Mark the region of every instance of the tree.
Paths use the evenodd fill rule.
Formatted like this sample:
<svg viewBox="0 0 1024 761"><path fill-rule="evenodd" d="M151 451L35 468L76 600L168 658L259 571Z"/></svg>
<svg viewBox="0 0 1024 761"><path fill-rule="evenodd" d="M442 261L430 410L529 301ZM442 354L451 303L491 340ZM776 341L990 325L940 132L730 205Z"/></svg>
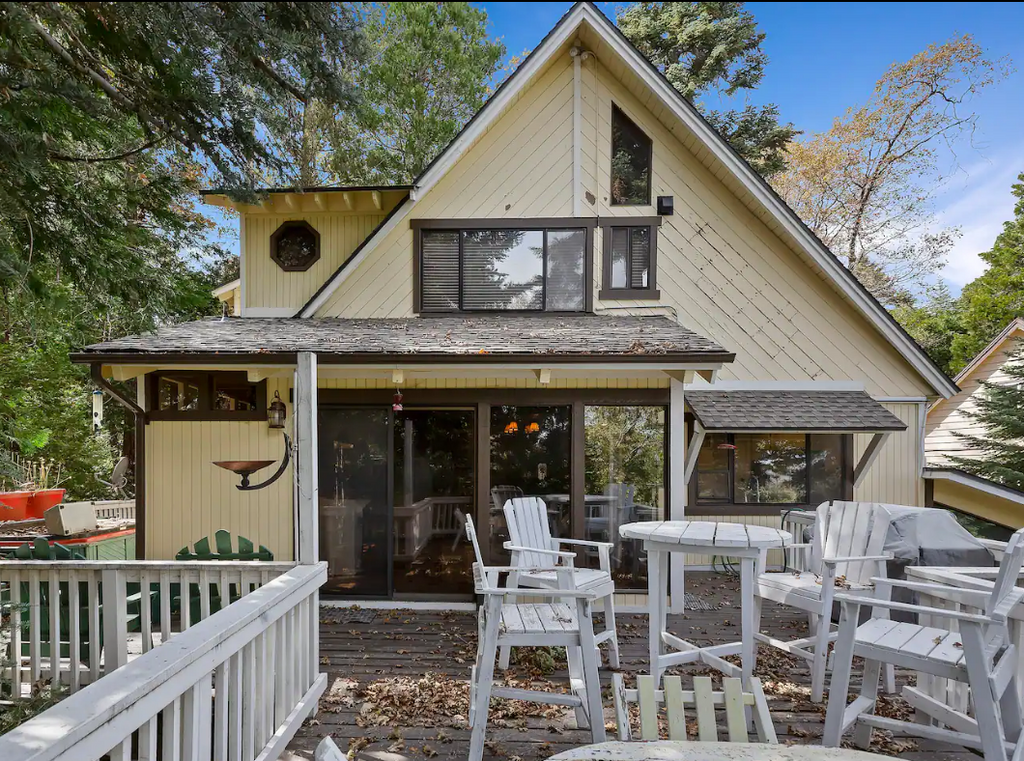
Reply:
<svg viewBox="0 0 1024 761"><path fill-rule="evenodd" d="M941 282L927 289L923 302L910 304L904 303L893 308L892 313L897 320L946 374L952 376L964 366L955 362L953 347L963 330L963 318L960 300L954 299L945 283Z"/></svg>
<svg viewBox="0 0 1024 761"><path fill-rule="evenodd" d="M730 96L756 89L763 78L768 59L761 46L766 34L759 31L753 15L744 10L741 2L685 2L653 3L641 2L627 6L617 14L618 28L666 77L673 86L700 111L754 169L764 176L770 176L785 168L785 146L798 134L792 126L780 124L777 106L770 104L760 107L749 104L738 110L715 111L700 101L700 96L712 90Z"/></svg>
<svg viewBox="0 0 1024 761"><path fill-rule="evenodd" d="M939 147L951 146L974 129L978 115L968 107L971 97L1007 73L1005 61L990 62L970 35L927 48L906 62L893 64L878 81L866 104L849 109L829 130L788 146L786 171L771 178L774 188L829 248L888 306L909 301L908 289L923 286L940 267L959 233L956 229L928 232L932 224L931 198L944 177L939 167Z"/></svg>
<svg viewBox="0 0 1024 761"><path fill-rule="evenodd" d="M956 433L977 454L977 458L950 458L956 467L1024 492L1024 345L1013 351L1003 369L1007 377L1005 383L998 384L982 381L985 392L978 400L976 413L969 413L972 418L983 424L987 434L982 437Z"/></svg>
<svg viewBox="0 0 1024 761"><path fill-rule="evenodd" d="M957 371L967 364L996 335L1016 317L1024 316L1024 172L1021 172L1011 191L1016 200L1013 219L1008 220L989 251L980 255L988 266L985 272L963 288L960 301L962 324L960 333L951 340L952 365Z"/></svg>
<svg viewBox="0 0 1024 761"><path fill-rule="evenodd" d="M357 80L362 97L359 102L342 110L331 126L313 125L312 131L325 130L331 152L326 162L330 173L343 184L385 184L410 182L453 138L482 105L489 93L488 83L505 53L504 45L488 38L486 12L467 3L410 2L375 5L365 19L369 50L367 63L358 71ZM312 145L319 144L313 134Z"/></svg>

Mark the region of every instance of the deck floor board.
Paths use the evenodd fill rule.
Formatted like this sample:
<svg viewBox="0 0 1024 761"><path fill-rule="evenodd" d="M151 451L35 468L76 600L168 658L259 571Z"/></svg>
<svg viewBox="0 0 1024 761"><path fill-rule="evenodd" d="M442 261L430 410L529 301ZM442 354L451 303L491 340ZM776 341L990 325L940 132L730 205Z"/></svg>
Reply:
<svg viewBox="0 0 1024 761"><path fill-rule="evenodd" d="M359 616L342 616L337 608L322 607L320 631L321 667L329 676L329 687L316 718L306 722L291 743L284 758L310 759L319 740L329 733L343 752L351 750L349 758L383 761L410 759L465 759L468 752L469 730L464 726L469 676L476 649L476 617L469 612L361 611ZM485 759L537 761L569 748L589 743L589 731L576 729L571 710L538 705L526 714L506 704L496 713L494 703ZM808 702L810 675L806 663L760 646L757 673L764 683L772 715L781 743L819 743L825 708ZM738 578L719 574L693 573L687 575L688 589L716 609L669 616L669 629L678 635L699 644L736 641L740 622ZM915 761L967 761L978 756L961 748L925 740L881 738L878 732L872 750ZM618 627L623 671L627 679L647 671L647 616L642 614L618 614ZM761 630L790 640L806 632L806 619L799 611L765 602ZM544 689L566 690L568 684L563 661L551 674L543 674L515 662L509 675ZM602 668L606 724L612 739L614 732L609 669ZM711 672L695 664L668 671L688 675ZM883 711L897 713L907 710L900 700L886 700ZM860 668L855 663L850 691L859 690ZM897 672L897 684L907 684L910 674ZM505 678L498 669L496 680Z"/></svg>

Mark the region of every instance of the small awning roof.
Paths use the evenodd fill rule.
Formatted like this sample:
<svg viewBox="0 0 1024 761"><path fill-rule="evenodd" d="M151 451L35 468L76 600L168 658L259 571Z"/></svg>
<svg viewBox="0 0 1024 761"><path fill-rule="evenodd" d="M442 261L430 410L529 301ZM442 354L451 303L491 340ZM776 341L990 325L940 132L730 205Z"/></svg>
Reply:
<svg viewBox="0 0 1024 761"><path fill-rule="evenodd" d="M798 391L764 390L686 390L684 399L699 424L707 431L752 432L838 432L877 433L906 430L907 425L865 392L816 390Z"/></svg>

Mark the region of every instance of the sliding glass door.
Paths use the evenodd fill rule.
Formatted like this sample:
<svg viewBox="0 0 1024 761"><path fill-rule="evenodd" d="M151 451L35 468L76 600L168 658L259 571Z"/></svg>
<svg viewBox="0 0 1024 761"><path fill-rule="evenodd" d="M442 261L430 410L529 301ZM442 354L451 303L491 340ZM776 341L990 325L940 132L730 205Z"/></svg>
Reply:
<svg viewBox="0 0 1024 761"><path fill-rule="evenodd" d="M324 592L385 598L391 594L392 504L392 414L389 408L322 407L319 414L319 436L320 558L328 562L328 580Z"/></svg>

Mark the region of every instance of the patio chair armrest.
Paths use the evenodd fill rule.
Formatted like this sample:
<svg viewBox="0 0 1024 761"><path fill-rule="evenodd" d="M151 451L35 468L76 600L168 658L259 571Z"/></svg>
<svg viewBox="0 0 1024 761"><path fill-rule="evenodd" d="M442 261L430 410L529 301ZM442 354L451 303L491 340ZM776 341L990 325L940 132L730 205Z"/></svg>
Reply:
<svg viewBox="0 0 1024 761"><path fill-rule="evenodd" d="M567 539L556 539L555 541L559 544L577 545L581 546L599 548L606 548L610 550L615 547L614 543L608 542L600 542L587 540Z"/></svg>
<svg viewBox="0 0 1024 761"><path fill-rule="evenodd" d="M802 549L813 548L814 544L812 543L792 543L783 545L782 549Z"/></svg>
<svg viewBox="0 0 1024 761"><path fill-rule="evenodd" d="M537 548L514 545L510 542L506 542L502 544L504 549L511 552L530 552L548 556L571 559L576 557L576 553L541 549ZM547 571L552 569L543 569Z"/></svg>
<svg viewBox="0 0 1024 761"><path fill-rule="evenodd" d="M934 616L985 625L995 622L991 616L972 614L956 611L917 605L854 595L840 593L835 595L834 600L844 604L854 604L860 606L866 606Z"/></svg>
<svg viewBox="0 0 1024 761"><path fill-rule="evenodd" d="M885 553L881 555L871 556L830 557L823 557L822 562L829 565L833 565L845 562L868 561L883 561L893 560L893 553Z"/></svg>
<svg viewBox="0 0 1024 761"><path fill-rule="evenodd" d="M873 577L869 580L876 586L882 585L904 588L951 601L969 605L973 607L984 608L991 597L991 592L983 590L977 590L929 582L918 582L909 580L891 579L883 577Z"/></svg>

